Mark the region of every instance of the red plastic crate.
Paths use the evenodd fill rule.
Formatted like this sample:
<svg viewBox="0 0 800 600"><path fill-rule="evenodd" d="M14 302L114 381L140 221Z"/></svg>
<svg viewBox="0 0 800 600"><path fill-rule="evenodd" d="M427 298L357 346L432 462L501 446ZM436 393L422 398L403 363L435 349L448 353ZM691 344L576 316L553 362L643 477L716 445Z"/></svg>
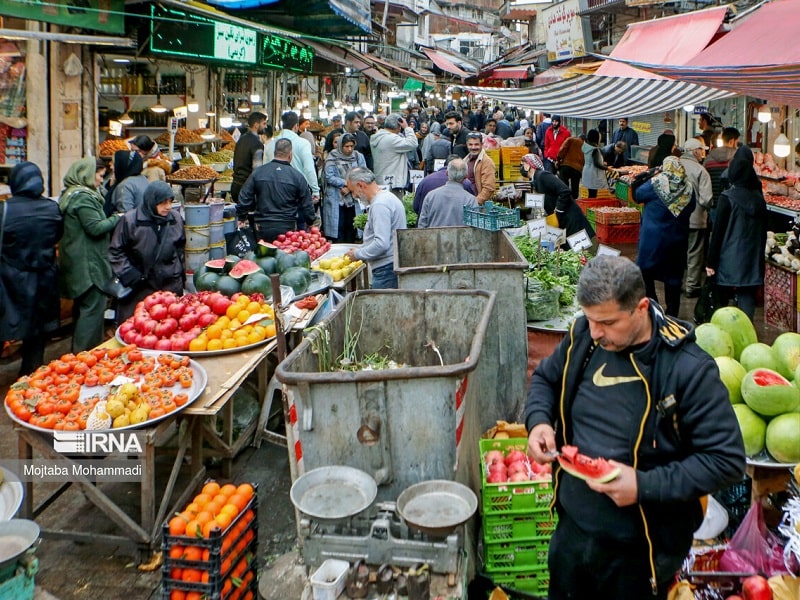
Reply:
<svg viewBox="0 0 800 600"><path fill-rule="evenodd" d="M765 292L764 303L764 319L766 323L784 331L796 331L797 321L797 314L795 303L783 300L774 295Z"/></svg>
<svg viewBox="0 0 800 600"><path fill-rule="evenodd" d="M576 202L585 216L589 208L608 207L620 207L621 205L619 200L612 198L602 198L588 199L578 198Z"/></svg>
<svg viewBox="0 0 800 600"><path fill-rule="evenodd" d="M634 243L638 241L639 235L640 223L609 225L601 223L596 223L596 233L598 241L606 244L623 243Z"/></svg>
<svg viewBox="0 0 800 600"><path fill-rule="evenodd" d="M770 296L782 302L795 304L796 300L796 286L797 278L796 274L780 266L767 262L765 270L764 289L765 287L765 300Z"/></svg>

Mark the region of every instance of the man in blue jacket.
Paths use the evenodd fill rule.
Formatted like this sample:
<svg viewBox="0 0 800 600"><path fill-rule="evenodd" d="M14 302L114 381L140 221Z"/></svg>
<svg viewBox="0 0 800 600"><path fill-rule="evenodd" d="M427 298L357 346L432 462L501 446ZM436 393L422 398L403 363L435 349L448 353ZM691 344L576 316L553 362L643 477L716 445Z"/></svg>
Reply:
<svg viewBox="0 0 800 600"><path fill-rule="evenodd" d="M601 255L588 262L579 279L576 299L584 311L552 355L542 361L532 376L526 408L529 455L539 463L552 462L564 445L576 446L584 456L607 459L618 475L606 483L576 478L557 466L554 472L554 503L560 520L549 546L550 600L585 598L613 598L617 600L666 599L668 587L691 547L693 534L704 519L699 498L742 480L746 459L739 427L714 360L696 344L692 325L667 316L655 302L647 298L640 269L626 257Z"/></svg>

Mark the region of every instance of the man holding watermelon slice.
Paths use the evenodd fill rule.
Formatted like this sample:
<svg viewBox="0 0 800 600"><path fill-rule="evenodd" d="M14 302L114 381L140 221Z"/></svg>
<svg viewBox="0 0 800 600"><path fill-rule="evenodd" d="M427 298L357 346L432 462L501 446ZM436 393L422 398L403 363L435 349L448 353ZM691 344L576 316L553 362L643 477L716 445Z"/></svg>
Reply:
<svg viewBox="0 0 800 600"><path fill-rule="evenodd" d="M668 588L691 546L693 534L704 519L699 498L742 480L745 464L743 443L731 405L713 359L696 345L692 325L667 316L656 302L646 297L641 271L629 258L600 255L587 263L578 282L577 299L584 312L551 356L543 360L532 376L526 408L529 455L540 464L559 460L554 472L554 504L560 518L549 549L550 586L548 600L599 598L619 600L666 599Z"/></svg>

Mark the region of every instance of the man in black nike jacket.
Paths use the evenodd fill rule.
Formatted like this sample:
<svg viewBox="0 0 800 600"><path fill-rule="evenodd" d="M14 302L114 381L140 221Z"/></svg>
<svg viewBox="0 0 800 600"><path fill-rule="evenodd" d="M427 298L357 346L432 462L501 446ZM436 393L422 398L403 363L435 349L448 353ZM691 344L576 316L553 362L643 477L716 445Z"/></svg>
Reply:
<svg viewBox="0 0 800 600"><path fill-rule="evenodd" d="M550 587L548 599L611 598L615 600L666 599L667 588L691 547L693 534L703 519L699 498L742 480L746 460L738 424L714 360L696 344L692 325L666 316L659 305L647 297L640 269L625 257L598 256L585 265L578 284L577 299L583 311L553 355L543 360L532 377L526 408L529 455L539 463L550 462L564 445L577 446L579 452L592 458L605 458L621 472L607 484L579 479L554 465L554 503L560 518L549 548Z"/></svg>

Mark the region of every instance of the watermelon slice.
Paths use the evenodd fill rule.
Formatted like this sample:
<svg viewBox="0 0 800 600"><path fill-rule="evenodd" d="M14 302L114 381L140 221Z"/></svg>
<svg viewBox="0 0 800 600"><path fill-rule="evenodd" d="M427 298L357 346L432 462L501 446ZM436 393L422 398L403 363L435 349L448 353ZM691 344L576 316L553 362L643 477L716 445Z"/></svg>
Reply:
<svg viewBox="0 0 800 600"><path fill-rule="evenodd" d="M605 483L614 479L620 474L621 470L619 467L612 467L605 458L593 458L580 454L577 447L573 446L563 446L560 454L558 460L562 468L570 474L578 478L601 483Z"/></svg>

